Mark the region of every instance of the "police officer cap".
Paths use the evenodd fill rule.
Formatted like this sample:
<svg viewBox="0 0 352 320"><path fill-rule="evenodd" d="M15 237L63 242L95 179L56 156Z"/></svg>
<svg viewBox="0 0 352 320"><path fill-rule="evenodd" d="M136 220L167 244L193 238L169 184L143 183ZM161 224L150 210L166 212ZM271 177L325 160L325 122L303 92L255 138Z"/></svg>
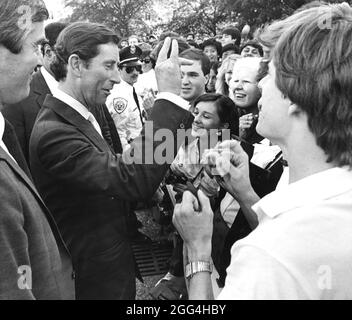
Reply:
<svg viewBox="0 0 352 320"><path fill-rule="evenodd" d="M119 52L120 54L120 61L119 65L132 66L141 65L140 58L140 57L142 54L142 50L137 46L129 46L124 48Z"/></svg>

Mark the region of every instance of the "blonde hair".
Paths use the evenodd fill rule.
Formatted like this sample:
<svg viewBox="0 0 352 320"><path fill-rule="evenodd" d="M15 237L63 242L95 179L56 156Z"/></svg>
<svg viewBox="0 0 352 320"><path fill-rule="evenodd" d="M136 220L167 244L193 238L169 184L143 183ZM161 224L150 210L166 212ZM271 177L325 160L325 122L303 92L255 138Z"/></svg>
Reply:
<svg viewBox="0 0 352 320"><path fill-rule="evenodd" d="M229 96L229 88L226 82L225 81L225 75L231 70L232 70L235 63L238 59L241 59L241 56L236 54L231 54L223 61L220 68L219 67L216 83L215 85L216 93L221 94L227 96Z"/></svg>

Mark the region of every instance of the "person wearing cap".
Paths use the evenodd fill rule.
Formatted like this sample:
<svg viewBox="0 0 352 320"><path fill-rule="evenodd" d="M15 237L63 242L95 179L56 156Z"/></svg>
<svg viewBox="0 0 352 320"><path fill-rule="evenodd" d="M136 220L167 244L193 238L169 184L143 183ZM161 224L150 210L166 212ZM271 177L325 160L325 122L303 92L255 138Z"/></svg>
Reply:
<svg viewBox="0 0 352 320"><path fill-rule="evenodd" d="M254 40L249 40L251 41L248 41L242 46L241 51L241 56L244 57L263 57L263 48L258 42Z"/></svg>
<svg viewBox="0 0 352 320"><path fill-rule="evenodd" d="M134 85L137 81L142 71L142 62L139 60L142 54L142 50L137 46L128 46L120 51L120 59L119 68L121 76L121 81L119 84L115 84L111 93L107 99L106 104L113 119L121 140L123 150L129 149L130 144L141 132L145 119L145 112L143 108L143 103L142 99L138 97Z"/></svg>

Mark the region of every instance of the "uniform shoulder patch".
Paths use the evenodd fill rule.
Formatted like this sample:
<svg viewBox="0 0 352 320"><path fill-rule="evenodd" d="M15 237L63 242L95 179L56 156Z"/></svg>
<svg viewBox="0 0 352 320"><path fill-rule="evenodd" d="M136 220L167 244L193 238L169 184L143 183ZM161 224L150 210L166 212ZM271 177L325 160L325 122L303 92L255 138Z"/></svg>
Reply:
<svg viewBox="0 0 352 320"><path fill-rule="evenodd" d="M125 99L120 97L118 98L114 98L113 101L113 106L116 112L120 114L126 110L128 103L129 102Z"/></svg>

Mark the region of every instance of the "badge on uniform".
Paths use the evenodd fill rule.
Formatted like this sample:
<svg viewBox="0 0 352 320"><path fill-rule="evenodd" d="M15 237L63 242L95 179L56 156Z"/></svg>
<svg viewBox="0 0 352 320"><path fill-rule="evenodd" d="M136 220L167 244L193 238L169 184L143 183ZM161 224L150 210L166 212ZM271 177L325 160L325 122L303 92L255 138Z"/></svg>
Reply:
<svg viewBox="0 0 352 320"><path fill-rule="evenodd" d="M120 114L126 110L128 103L128 101L126 99L122 98L114 98L113 101L113 106L116 112Z"/></svg>

